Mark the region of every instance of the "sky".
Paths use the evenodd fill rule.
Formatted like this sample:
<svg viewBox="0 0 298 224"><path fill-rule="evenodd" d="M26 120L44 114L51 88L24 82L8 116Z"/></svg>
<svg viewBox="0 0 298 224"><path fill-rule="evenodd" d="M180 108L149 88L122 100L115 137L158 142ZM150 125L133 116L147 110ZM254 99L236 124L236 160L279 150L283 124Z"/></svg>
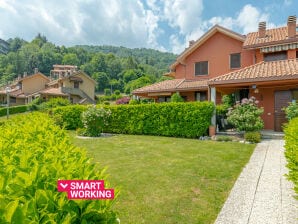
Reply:
<svg viewBox="0 0 298 224"><path fill-rule="evenodd" d="M49 41L57 45L71 46L76 45L105 45L122 46L130 48L150 48L179 54L187 47L190 40L196 40L213 26L218 24L241 34L257 31L259 22L266 21L268 29L286 25L288 16L298 14L298 0L254 0L250 1L238 0L0 0L0 38L5 40L17 37L30 41L39 33L46 36Z"/></svg>

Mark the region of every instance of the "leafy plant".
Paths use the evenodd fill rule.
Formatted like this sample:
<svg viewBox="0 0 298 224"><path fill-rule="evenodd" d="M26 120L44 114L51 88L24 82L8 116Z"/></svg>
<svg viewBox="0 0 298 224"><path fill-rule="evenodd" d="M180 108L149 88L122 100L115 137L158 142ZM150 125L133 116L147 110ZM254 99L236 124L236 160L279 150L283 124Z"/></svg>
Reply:
<svg viewBox="0 0 298 224"><path fill-rule="evenodd" d="M298 117L298 104L295 102L291 102L288 107L283 110L285 110L287 119L290 120L296 117Z"/></svg>
<svg viewBox="0 0 298 224"><path fill-rule="evenodd" d="M106 125L107 125L107 121L109 116L111 115L111 111L109 109L99 108L98 108L94 105L92 105L87 107L87 110L82 113L82 122L85 129L85 135L95 137L100 136L103 130L105 124Z"/></svg>
<svg viewBox="0 0 298 224"><path fill-rule="evenodd" d="M56 124L69 130L74 130L78 128L82 128L83 126L82 119L81 121L81 116L82 112L86 110L86 106L82 105L69 105L71 106L60 107L54 108L52 111L52 116Z"/></svg>
<svg viewBox="0 0 298 224"><path fill-rule="evenodd" d="M107 88L103 90L105 91L104 92L105 96L110 96L111 94L111 90Z"/></svg>
<svg viewBox="0 0 298 224"><path fill-rule="evenodd" d="M260 132L246 132L244 135L244 139L249 142L253 143L257 143L261 142L261 136Z"/></svg>
<svg viewBox="0 0 298 224"><path fill-rule="evenodd" d="M27 105L19 105L21 106L17 106L9 107L9 114L14 114L27 112L28 110L28 109ZM5 116L7 113L7 109L5 106L4 108L0 108L0 116Z"/></svg>
<svg viewBox="0 0 298 224"><path fill-rule="evenodd" d="M109 187L104 170L95 165L86 155L85 151L72 145L66 132L60 129L46 114L36 113L17 116L1 125L0 148L1 157L0 162L0 223L77 223L117 223L116 219L116 215L112 208L113 200L104 201L100 200L68 200L66 194L57 191L57 179L74 179L105 180L105 187Z"/></svg>
<svg viewBox="0 0 298 224"><path fill-rule="evenodd" d="M285 154L288 163L287 166L289 168L289 172L288 177L294 184L294 188L297 194L298 192L298 135L297 137L298 129L298 117L297 117L290 120L289 123L284 130L285 134Z"/></svg>
<svg viewBox="0 0 298 224"><path fill-rule="evenodd" d="M171 97L171 102L184 102L184 99L181 97L179 92L174 93Z"/></svg>
<svg viewBox="0 0 298 224"><path fill-rule="evenodd" d="M233 108L229 109L229 111L227 115L228 117L227 119L229 123L231 123L239 131L258 131L262 129L264 125L263 121L260 116L263 112L263 109L257 107L258 101L254 98L256 97L252 97L249 99L246 98L242 99L241 103L237 103Z"/></svg>

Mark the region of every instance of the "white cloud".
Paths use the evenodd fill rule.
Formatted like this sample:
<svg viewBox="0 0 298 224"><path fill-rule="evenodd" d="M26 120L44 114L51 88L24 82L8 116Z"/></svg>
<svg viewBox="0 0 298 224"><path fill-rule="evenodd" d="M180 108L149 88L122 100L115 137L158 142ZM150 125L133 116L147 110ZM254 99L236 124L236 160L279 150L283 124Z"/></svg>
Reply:
<svg viewBox="0 0 298 224"><path fill-rule="evenodd" d="M185 46L179 39L176 35L171 35L170 38L171 51L176 54L180 54L185 48Z"/></svg>
<svg viewBox="0 0 298 224"><path fill-rule="evenodd" d="M164 3L164 19L167 20L172 27L177 27L179 30L180 34L184 35L189 33L191 32L198 27L201 21L201 16L203 9L203 4L202 0L190 0L186 1L180 0L165 0Z"/></svg>
<svg viewBox="0 0 298 224"><path fill-rule="evenodd" d="M243 7L238 16L236 19L236 26L242 28L244 34L245 33L246 34L247 33L256 31L258 27L258 23L262 21L268 21L269 15L264 13L262 13L256 8L249 4Z"/></svg>
<svg viewBox="0 0 298 224"><path fill-rule="evenodd" d="M17 1L0 0L0 21L10 21L5 23L0 23L0 30L2 30L2 34L0 38L6 39L17 36L25 39L30 40L39 32L47 36L49 40L61 45L88 44L96 44L119 45L130 47L152 47L163 50L165 49L157 43L157 39L160 32L162 32L158 26L159 17L150 11L144 9L144 4L140 1L131 1L111 0L107 1L99 0L53 0L49 1L37 0L25 0L21 2Z"/></svg>

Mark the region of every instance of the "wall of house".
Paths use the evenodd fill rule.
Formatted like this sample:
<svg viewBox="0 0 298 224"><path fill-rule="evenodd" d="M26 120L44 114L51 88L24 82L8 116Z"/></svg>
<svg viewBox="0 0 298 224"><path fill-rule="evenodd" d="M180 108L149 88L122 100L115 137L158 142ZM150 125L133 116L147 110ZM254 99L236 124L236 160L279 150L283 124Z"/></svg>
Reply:
<svg viewBox="0 0 298 224"><path fill-rule="evenodd" d="M175 78L182 78L198 80L201 79L208 79L236 70L234 69L230 69L230 54L235 53L241 53L241 66L242 68L253 64L254 60L254 52L250 50L243 50L242 48L243 42L236 40L221 33L217 32L185 59L185 66L180 64L176 68L176 74ZM209 74L205 76L195 76L194 73L195 62L199 62L202 61L209 61Z"/></svg>
<svg viewBox="0 0 298 224"><path fill-rule="evenodd" d="M289 60L290 59L295 59L296 57L296 49L292 49L288 50L287 55Z"/></svg>
<svg viewBox="0 0 298 224"><path fill-rule="evenodd" d="M79 84L79 89L85 92L90 98L94 99L95 95L95 83L85 76L85 75L81 74L75 75L83 80L83 82ZM74 88L74 81L70 82L69 79L65 79L64 81L63 79L63 86L65 87Z"/></svg>
<svg viewBox="0 0 298 224"><path fill-rule="evenodd" d="M26 94L30 94L46 88L46 84L50 81L49 80L45 78L40 75L35 75L31 77L27 77L26 79L22 80L22 91Z"/></svg>

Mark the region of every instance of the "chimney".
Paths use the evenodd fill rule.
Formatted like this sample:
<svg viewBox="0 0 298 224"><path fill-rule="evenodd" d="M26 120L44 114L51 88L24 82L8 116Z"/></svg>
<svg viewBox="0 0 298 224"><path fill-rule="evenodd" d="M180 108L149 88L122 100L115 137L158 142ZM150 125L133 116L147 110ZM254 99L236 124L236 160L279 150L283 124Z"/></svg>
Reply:
<svg viewBox="0 0 298 224"><path fill-rule="evenodd" d="M189 47L190 47L196 42L194 40L190 40L189 43Z"/></svg>
<svg viewBox="0 0 298 224"><path fill-rule="evenodd" d="M288 33L288 38L291 38L296 36L296 16L289 16L288 19L287 23Z"/></svg>
<svg viewBox="0 0 298 224"><path fill-rule="evenodd" d="M35 68L34 70L34 74L37 74L38 72L38 68Z"/></svg>
<svg viewBox="0 0 298 224"><path fill-rule="evenodd" d="M260 38L264 38L266 35L266 22L261 22L259 23L258 36Z"/></svg>
<svg viewBox="0 0 298 224"><path fill-rule="evenodd" d="M24 72L23 77L26 77L27 76L27 72Z"/></svg>

